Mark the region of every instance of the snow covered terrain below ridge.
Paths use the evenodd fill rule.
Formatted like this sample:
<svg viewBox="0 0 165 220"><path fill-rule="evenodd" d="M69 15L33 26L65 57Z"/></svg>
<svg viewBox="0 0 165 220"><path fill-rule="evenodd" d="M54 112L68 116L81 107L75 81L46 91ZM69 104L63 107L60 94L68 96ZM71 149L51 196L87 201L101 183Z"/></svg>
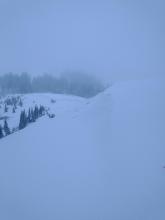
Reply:
<svg viewBox="0 0 165 220"><path fill-rule="evenodd" d="M28 95L28 100L33 99L40 104L49 105L52 111L56 114L55 118L42 117L37 122L30 125L26 128L0 140L0 219L7 220L89 220L161 220L165 219L164 203L165 199L165 160L165 102L165 80L147 80L145 81L131 81L123 83L117 83L104 92L91 99L85 99L67 96L46 94L38 95ZM49 104L52 97L57 101L53 104Z"/></svg>
<svg viewBox="0 0 165 220"><path fill-rule="evenodd" d="M2 102L0 110L0 115L2 118L2 120L0 120L0 125L3 126L3 117L7 117L7 120L10 128L12 131L12 128L18 127L19 123L20 116L21 110L25 110L27 114L29 108L33 108L37 105L38 106L42 105L51 113L55 113L57 116L64 115L66 111L69 115L78 111L78 109L82 109L84 104L88 101L87 100L83 98L72 96L63 95L47 93L44 94L40 93L42 94L37 94L17 95L9 95L1 98L1 102ZM14 97L16 98L18 97L22 102L22 106L20 106L18 102L17 107L14 113L13 112L13 105L7 105L7 112L4 111L5 107L5 102L8 98L11 99Z"/></svg>

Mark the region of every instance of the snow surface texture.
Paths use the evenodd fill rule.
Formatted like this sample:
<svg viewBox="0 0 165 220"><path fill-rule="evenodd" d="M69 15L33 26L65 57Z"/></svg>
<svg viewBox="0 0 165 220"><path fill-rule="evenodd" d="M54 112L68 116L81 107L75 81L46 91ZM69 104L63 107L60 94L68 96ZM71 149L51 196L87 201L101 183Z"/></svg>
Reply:
<svg viewBox="0 0 165 220"><path fill-rule="evenodd" d="M5 220L106 220L165 220L165 171L163 167L165 163L165 102L164 81L153 80L122 83L116 84L98 96L88 100L69 96L55 96L56 103L50 105L57 117L51 119L43 117L23 130L15 133L5 138L0 141L0 219ZM39 95L28 95L28 98L49 105L51 94Z"/></svg>

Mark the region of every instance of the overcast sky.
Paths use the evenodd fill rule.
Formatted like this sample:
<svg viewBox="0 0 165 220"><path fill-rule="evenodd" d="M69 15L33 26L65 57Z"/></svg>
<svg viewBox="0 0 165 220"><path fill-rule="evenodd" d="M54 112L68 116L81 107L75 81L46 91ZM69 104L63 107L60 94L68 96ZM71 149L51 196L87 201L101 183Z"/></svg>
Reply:
<svg viewBox="0 0 165 220"><path fill-rule="evenodd" d="M138 78L164 74L165 70L165 1L163 0L67 0L0 0L0 74L11 71L16 72L26 71L33 74L37 74L45 72L56 73L62 72L68 70L75 70L84 71L102 76L108 79Z"/></svg>

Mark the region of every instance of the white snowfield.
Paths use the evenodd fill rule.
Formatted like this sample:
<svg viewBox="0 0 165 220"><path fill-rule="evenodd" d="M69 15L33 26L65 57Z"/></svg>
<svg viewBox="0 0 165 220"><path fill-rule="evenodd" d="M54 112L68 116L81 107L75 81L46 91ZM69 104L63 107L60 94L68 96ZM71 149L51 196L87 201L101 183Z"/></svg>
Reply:
<svg viewBox="0 0 165 220"><path fill-rule="evenodd" d="M147 80L145 81L131 81L123 83L117 83L104 92L93 98L89 99L68 96L47 94L25 96L25 103L37 102L49 106L52 112L56 114L55 118L42 117L35 123L30 124L27 128L0 140L0 220L7 220L165 220L165 167L165 123L165 80ZM55 99L56 103L50 103L51 98Z"/></svg>

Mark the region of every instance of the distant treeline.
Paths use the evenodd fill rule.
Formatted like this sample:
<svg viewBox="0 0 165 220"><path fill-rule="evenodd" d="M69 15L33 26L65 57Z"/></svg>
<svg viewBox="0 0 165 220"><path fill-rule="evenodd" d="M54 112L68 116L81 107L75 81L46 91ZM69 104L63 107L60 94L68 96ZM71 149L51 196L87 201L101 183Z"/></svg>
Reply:
<svg viewBox="0 0 165 220"><path fill-rule="evenodd" d="M90 97L94 96L105 89L104 85L98 80L94 77L90 75L85 74L69 73L64 74L58 77L52 76L54 75L47 74L39 75L41 76L32 77L27 73L18 74L12 73L8 73L1 76L0 77L0 92L1 94L28 93L40 93L49 92L63 94L70 94L85 97Z"/></svg>

